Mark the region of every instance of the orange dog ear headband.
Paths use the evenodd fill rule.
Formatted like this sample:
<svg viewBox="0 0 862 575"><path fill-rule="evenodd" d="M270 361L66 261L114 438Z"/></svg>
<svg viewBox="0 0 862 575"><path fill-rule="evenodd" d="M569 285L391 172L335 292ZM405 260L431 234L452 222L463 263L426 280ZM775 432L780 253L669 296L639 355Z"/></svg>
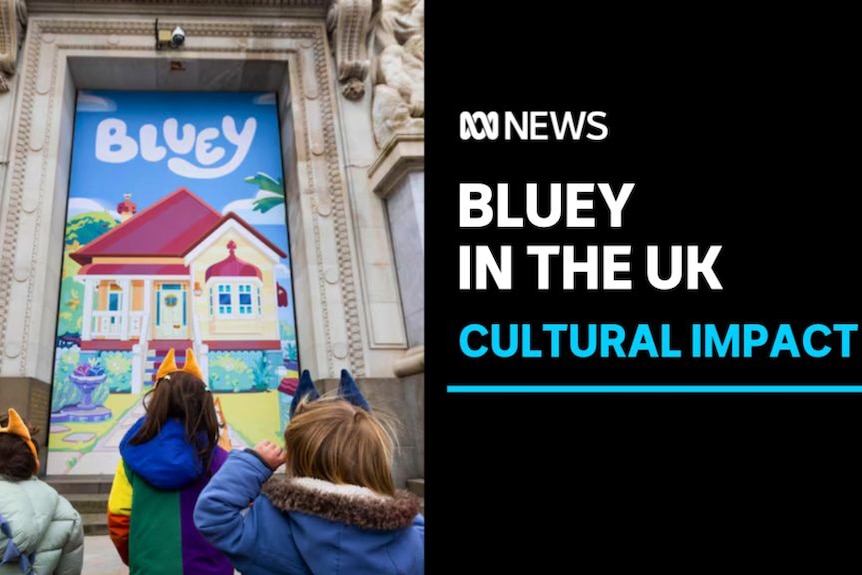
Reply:
<svg viewBox="0 0 862 575"><path fill-rule="evenodd" d="M172 347L167 354L164 360L161 364L156 376L156 381L160 380L171 373L180 371L192 374L203 382L204 380L203 375L196 361L193 353L191 349L187 349L185 362L182 368L177 367L175 359L175 352Z"/></svg>
<svg viewBox="0 0 862 575"><path fill-rule="evenodd" d="M17 412L14 408L8 408L8 426L4 427L0 426L0 433L7 433L18 436L24 439L33 455L35 463L35 467L34 474L38 473L40 465L37 451L29 430Z"/></svg>

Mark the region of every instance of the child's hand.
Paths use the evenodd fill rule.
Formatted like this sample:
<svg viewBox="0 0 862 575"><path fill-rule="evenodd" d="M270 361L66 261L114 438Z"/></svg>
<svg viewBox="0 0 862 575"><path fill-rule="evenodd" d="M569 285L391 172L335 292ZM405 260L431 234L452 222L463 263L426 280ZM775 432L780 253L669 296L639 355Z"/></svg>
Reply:
<svg viewBox="0 0 862 575"><path fill-rule="evenodd" d="M273 470L277 469L278 467L286 462L286 454L283 449L280 448L270 441L264 440L258 443L255 447L255 451L268 466Z"/></svg>

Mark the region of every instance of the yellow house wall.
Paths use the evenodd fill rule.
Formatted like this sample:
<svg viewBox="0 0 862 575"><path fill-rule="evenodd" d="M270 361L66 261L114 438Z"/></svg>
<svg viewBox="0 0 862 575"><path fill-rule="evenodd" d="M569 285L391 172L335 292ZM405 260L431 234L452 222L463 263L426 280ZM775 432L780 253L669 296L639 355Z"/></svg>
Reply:
<svg viewBox="0 0 862 575"><path fill-rule="evenodd" d="M193 262L194 270L194 281L200 284L203 291L201 296L194 296L194 311L199 321L203 339L263 340L279 340L279 334L277 312L277 297L272 262L251 243L234 230L229 230L221 236ZM261 317L252 319L231 319L211 318L209 311L209 291L205 276L208 267L225 259L230 254L225 245L232 240L237 244L236 257L257 267L262 271L261 302Z"/></svg>

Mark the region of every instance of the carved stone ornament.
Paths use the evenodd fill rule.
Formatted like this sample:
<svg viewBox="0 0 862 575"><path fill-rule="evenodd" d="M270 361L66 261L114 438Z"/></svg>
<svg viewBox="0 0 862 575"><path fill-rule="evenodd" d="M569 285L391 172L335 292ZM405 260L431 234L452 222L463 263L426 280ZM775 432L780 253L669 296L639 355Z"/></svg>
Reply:
<svg viewBox="0 0 862 575"><path fill-rule="evenodd" d="M32 13L64 13L139 14L161 14L182 12L187 13L203 13L203 8L207 15L230 16L272 16L323 15L329 0L28 0Z"/></svg>
<svg viewBox="0 0 862 575"><path fill-rule="evenodd" d="M412 134L424 134L424 0L383 0L382 12L375 30L376 55L373 82L374 86L372 116L375 138L379 147L383 149L395 133Z"/></svg>
<svg viewBox="0 0 862 575"><path fill-rule="evenodd" d="M15 74L18 49L23 38L23 31L26 24L27 14L26 5L23 0L0 0L0 92L5 92L9 90L7 77Z"/></svg>
<svg viewBox="0 0 862 575"><path fill-rule="evenodd" d="M351 100L360 100L365 92L364 82L369 72L370 62L366 47L367 39L369 33L371 16L379 5L379 0L333 0L327 15L327 28L333 39L339 82L344 85L342 92L345 97Z"/></svg>

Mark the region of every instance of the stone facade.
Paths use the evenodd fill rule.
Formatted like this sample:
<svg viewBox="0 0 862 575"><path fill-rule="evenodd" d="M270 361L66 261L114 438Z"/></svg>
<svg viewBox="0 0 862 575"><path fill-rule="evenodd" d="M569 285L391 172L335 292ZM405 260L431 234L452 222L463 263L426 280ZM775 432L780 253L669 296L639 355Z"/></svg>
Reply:
<svg viewBox="0 0 862 575"><path fill-rule="evenodd" d="M377 396L399 398L396 415L408 423L409 449L403 450L398 473L405 478L424 474L422 455L424 415L423 289L422 262L424 187L422 183L421 136L412 129L412 161L391 162L392 148L379 148L374 135L372 78L377 3L315 0L240 0L42 1L0 0L0 238L0 404L21 401L21 384L45 386L51 379L76 90L85 89L168 90L266 90L278 93L287 188L287 200L300 361L318 379L333 378L345 367ZM181 50L156 51L154 44L154 17L168 26L181 25L188 36ZM404 243L409 252L393 248Z"/></svg>

